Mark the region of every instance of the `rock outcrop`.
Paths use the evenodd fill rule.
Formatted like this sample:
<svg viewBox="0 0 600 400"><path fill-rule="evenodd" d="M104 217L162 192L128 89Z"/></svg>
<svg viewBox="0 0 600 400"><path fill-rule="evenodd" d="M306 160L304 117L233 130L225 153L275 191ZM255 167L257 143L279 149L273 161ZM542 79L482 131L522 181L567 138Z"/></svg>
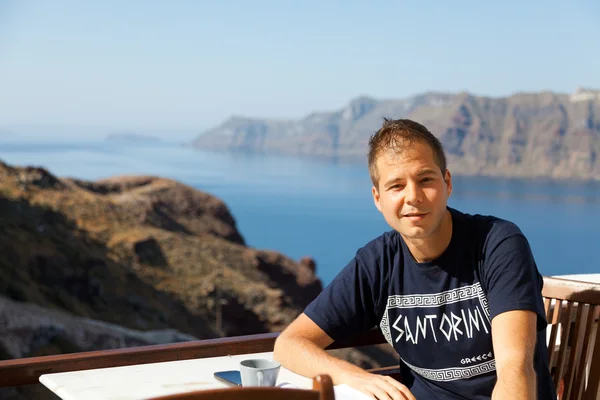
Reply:
<svg viewBox="0 0 600 400"><path fill-rule="evenodd" d="M142 331L124 328L122 326L82 317L78 317L63 311L44 308L32 303L18 302L0 295L0 354L3 359L8 359L66 353L101 350L159 344L163 344L198 340L193 336L184 334L172 329Z"/></svg>
<svg viewBox="0 0 600 400"><path fill-rule="evenodd" d="M3 256L0 260L0 293L12 299L67 311L75 315L101 320L133 329L174 329L201 338L280 330L323 288L311 269L281 254L247 247L226 205L215 197L171 180L152 177L122 177L93 182L58 178L41 168L16 168L0 164L0 248ZM222 322L221 326L214 325L217 318Z"/></svg>

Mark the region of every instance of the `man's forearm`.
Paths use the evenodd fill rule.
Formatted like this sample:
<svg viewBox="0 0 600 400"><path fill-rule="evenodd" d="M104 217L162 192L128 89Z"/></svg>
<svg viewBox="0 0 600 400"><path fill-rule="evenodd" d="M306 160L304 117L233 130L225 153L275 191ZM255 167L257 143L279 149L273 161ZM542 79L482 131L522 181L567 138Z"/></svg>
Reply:
<svg viewBox="0 0 600 400"><path fill-rule="evenodd" d="M345 377L353 373L358 373L365 372L361 368L331 355L309 340L301 337L290 337L280 336L276 342L274 350L274 358L279 362L287 369L291 371L304 376L311 377L321 374L328 374L332 379L334 384L345 383Z"/></svg>
<svg viewBox="0 0 600 400"><path fill-rule="evenodd" d="M537 400L537 388L536 375L533 367L524 367L522 368L512 368L499 374L492 396L492 400L503 400L507 399L516 400Z"/></svg>

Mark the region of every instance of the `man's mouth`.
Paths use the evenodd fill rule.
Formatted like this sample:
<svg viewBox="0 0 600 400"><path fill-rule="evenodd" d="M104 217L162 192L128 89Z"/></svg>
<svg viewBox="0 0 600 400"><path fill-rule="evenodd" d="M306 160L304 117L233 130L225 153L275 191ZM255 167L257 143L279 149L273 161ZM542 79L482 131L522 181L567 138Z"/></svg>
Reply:
<svg viewBox="0 0 600 400"><path fill-rule="evenodd" d="M427 214L428 213L424 213L421 212L417 213L411 213L405 214L402 216L412 221L419 221L423 219Z"/></svg>

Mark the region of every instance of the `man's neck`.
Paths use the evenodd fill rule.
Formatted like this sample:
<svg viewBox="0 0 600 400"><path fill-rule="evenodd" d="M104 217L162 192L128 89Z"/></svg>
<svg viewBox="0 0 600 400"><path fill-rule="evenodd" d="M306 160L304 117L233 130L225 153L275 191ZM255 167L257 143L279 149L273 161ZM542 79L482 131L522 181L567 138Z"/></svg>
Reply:
<svg viewBox="0 0 600 400"><path fill-rule="evenodd" d="M424 239L414 239L404 238L406 244L414 259L418 262L428 262L436 259L442 255L449 245L452 237L452 217L450 211L447 209L440 225L434 234Z"/></svg>

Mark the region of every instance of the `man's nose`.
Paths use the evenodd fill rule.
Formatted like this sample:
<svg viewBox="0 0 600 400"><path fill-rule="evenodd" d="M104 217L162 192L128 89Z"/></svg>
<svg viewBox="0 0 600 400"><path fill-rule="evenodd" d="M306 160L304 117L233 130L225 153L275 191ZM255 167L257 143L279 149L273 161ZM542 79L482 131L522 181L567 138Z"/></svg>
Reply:
<svg viewBox="0 0 600 400"><path fill-rule="evenodd" d="M421 189L418 185L413 183L410 183L406 185L405 190L405 202L410 205L412 204L416 204L422 202L423 194L422 190Z"/></svg>

